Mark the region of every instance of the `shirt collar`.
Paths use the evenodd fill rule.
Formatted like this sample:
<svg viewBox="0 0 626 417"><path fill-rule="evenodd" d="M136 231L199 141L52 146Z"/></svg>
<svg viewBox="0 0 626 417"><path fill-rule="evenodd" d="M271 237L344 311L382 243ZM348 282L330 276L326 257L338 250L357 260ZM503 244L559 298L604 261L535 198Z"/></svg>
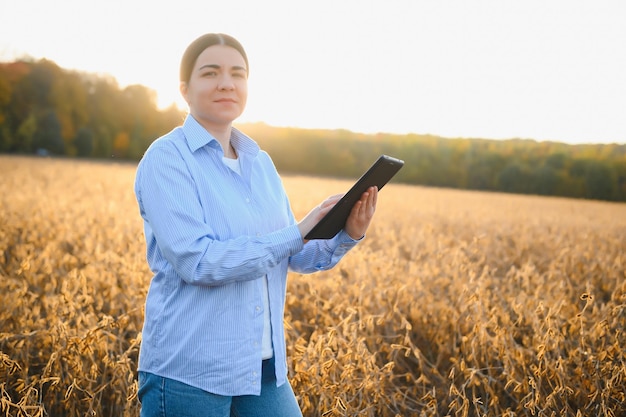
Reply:
<svg viewBox="0 0 626 417"><path fill-rule="evenodd" d="M231 143L238 153L246 153L254 156L260 151L260 147L255 141L245 134L233 126L231 134Z"/></svg>
<svg viewBox="0 0 626 417"><path fill-rule="evenodd" d="M213 146L219 146L217 140L190 114L188 114L183 124L182 128L189 147L192 152L194 152L206 145L213 143ZM261 149L255 141L237 129L233 127L231 134L231 143L238 153L247 153L255 156Z"/></svg>
<svg viewBox="0 0 626 417"><path fill-rule="evenodd" d="M201 125L197 121L190 113L186 117L182 127L186 140L191 151L194 152L213 141L217 144L217 140Z"/></svg>

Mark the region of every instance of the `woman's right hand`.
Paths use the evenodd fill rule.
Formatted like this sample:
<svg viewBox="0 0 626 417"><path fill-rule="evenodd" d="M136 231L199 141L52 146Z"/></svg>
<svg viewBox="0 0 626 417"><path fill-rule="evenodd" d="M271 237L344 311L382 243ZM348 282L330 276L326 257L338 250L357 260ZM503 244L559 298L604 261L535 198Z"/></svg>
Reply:
<svg viewBox="0 0 626 417"><path fill-rule="evenodd" d="M313 209L298 223L298 227L303 238L330 210L343 196L343 194L337 194L329 197Z"/></svg>

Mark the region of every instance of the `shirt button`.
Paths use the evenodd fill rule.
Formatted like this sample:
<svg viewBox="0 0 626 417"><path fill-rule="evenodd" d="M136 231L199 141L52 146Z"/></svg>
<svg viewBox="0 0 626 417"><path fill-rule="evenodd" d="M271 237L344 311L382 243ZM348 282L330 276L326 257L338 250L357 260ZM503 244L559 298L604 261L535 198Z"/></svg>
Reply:
<svg viewBox="0 0 626 417"><path fill-rule="evenodd" d="M250 203L250 199L248 198L246 198L246 202L249 203Z"/></svg>
<svg viewBox="0 0 626 417"><path fill-rule="evenodd" d="M261 310L261 307L260 306L256 306L255 309L257 312Z"/></svg>

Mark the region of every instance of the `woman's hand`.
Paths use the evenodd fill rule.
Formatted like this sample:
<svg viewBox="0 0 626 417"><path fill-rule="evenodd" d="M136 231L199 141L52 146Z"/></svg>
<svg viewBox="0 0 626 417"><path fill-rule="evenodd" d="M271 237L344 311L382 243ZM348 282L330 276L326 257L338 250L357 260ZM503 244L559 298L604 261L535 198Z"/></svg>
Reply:
<svg viewBox="0 0 626 417"><path fill-rule="evenodd" d="M337 194L329 197L320 204L313 209L298 223L298 227L303 238L307 235L310 230L323 218L338 201L342 198L343 194Z"/></svg>
<svg viewBox="0 0 626 417"><path fill-rule="evenodd" d="M355 240L361 239L365 234L374 215L376 208L378 188L374 186L369 188L366 192L363 193L359 201L356 202L351 211L344 228L350 237Z"/></svg>
<svg viewBox="0 0 626 417"><path fill-rule="evenodd" d="M363 237L375 213L378 191L377 187L370 187L367 191L363 193L359 201L355 203L347 220L344 229L352 239L357 240ZM338 194L329 197L313 209L298 223L298 227L303 238L330 210L343 196L343 194Z"/></svg>

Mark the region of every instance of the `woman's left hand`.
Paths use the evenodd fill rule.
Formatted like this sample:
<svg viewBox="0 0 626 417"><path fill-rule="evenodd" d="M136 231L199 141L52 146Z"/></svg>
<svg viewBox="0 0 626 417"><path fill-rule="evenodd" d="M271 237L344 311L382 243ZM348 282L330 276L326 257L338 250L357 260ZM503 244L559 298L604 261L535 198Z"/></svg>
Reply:
<svg viewBox="0 0 626 417"><path fill-rule="evenodd" d="M378 191L377 187L371 187L365 192L364 192L359 201L356 202L352 209L345 226L345 230L352 239L357 240L361 239L364 235L375 213L377 200Z"/></svg>

